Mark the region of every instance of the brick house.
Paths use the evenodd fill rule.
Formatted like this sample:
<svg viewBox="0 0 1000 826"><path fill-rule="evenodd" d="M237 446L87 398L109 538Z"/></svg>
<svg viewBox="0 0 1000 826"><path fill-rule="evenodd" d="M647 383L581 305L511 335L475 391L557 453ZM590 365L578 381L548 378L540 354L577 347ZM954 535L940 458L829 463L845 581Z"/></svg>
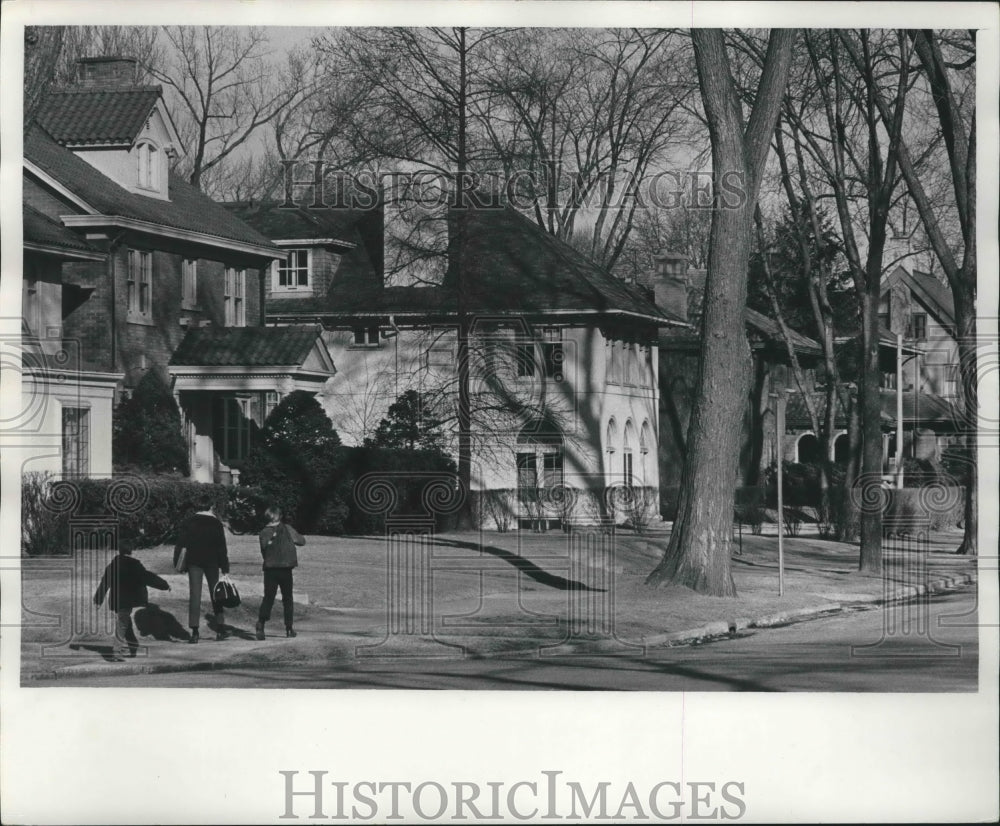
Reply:
<svg viewBox="0 0 1000 826"><path fill-rule="evenodd" d="M303 331L289 330L276 335L291 337L287 347L271 338L263 349L243 329L263 326L264 279L281 250L169 169L183 149L158 86L135 86L135 60L122 58L93 58L80 61L77 85L49 92L24 137L23 201L28 212L84 246L88 255L64 256L49 267L50 317L59 303L59 324L45 327L77 352L79 374L118 376L118 390L131 390L149 370L172 384L188 440L193 478L199 481L229 480L231 466L245 456L252 421L261 422L269 406L290 388L321 386L317 371L332 375L333 367L315 329L311 330L318 353L299 347ZM93 463L84 472L109 472L110 415L90 415ZM199 356L197 345L210 329L214 342L230 341L224 366ZM300 363L274 364L274 356L302 355ZM25 256L36 256L26 228ZM267 368L270 390L260 388L260 376Z"/></svg>
<svg viewBox="0 0 1000 826"><path fill-rule="evenodd" d="M473 423L473 490L511 492L513 518L537 522L533 496L559 485L591 490L617 484L651 489L654 510L660 475L656 460L659 439L657 330L662 326L685 326L672 312L659 308L642 289L622 282L512 209L472 209L465 216L464 312L471 321L470 353ZM338 369L323 403L345 443L358 443L372 433L392 402L409 388L444 401L439 415L450 423L453 450L456 383L458 292L448 273L435 285L388 283L383 270L382 218L378 210L286 209L275 203L230 208L277 244L313 250L297 258L313 267L299 279L313 288L300 293L287 289L289 274L278 268L264 308L269 324L319 322ZM337 257L334 267L320 249L324 246ZM570 515L550 512L541 517L559 519ZM448 224L452 233L459 218L453 213Z"/></svg>

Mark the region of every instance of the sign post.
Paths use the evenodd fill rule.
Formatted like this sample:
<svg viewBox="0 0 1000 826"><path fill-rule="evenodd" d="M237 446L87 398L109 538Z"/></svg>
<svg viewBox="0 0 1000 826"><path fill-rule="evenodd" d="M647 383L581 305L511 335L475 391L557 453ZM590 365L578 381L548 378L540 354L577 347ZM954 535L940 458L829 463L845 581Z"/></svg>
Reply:
<svg viewBox="0 0 1000 826"><path fill-rule="evenodd" d="M784 586L784 547L783 543L784 529L783 490L783 444L784 440L787 394L783 387L778 393L770 393L771 398L776 399L776 434L777 498L778 557L779 591L779 596L783 596Z"/></svg>

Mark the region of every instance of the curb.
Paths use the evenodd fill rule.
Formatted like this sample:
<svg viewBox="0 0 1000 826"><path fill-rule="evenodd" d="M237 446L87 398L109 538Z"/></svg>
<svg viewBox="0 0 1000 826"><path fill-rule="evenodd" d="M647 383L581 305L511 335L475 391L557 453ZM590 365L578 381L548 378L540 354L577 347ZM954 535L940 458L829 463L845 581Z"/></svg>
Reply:
<svg viewBox="0 0 1000 826"><path fill-rule="evenodd" d="M843 602L832 602L774 613L752 618L739 618L729 621L718 621L694 628L675 632L655 634L643 637L643 644L649 647L668 647L688 644L702 640L728 636L739 630L750 628L764 628L790 624L826 615L841 613L852 604L868 604L872 605L887 604L945 591L977 582L979 577L973 572L942 577L920 585L901 586L883 595L839 595Z"/></svg>

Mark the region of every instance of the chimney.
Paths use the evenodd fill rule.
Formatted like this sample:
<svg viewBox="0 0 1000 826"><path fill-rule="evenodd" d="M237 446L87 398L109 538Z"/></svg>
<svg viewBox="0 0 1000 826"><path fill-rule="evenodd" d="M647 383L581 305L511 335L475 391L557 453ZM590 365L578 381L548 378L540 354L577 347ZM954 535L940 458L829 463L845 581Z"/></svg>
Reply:
<svg viewBox="0 0 1000 826"><path fill-rule="evenodd" d="M654 257L655 268L651 281L652 292L655 304L661 308L678 316L684 320L688 320L688 260L685 254L662 251Z"/></svg>
<svg viewBox="0 0 1000 826"><path fill-rule="evenodd" d="M138 71L138 61L134 58L116 56L80 58L77 62L77 86L81 88L91 88L95 89L134 86L136 82Z"/></svg>

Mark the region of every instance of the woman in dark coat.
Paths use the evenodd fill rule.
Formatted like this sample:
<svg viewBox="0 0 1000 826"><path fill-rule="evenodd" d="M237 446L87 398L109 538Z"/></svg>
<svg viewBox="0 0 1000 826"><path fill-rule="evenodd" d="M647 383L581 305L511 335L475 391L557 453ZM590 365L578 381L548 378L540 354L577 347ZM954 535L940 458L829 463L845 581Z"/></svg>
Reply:
<svg viewBox="0 0 1000 826"><path fill-rule="evenodd" d="M190 643L198 643L201 608L202 581L206 579L217 631L216 640L224 640L230 635L224 629L224 608L214 601L214 590L221 574L229 574L229 562L224 527L212 511L210 500L201 500L196 503L198 511L187 519L180 527L174 555L174 567L182 572L187 570L189 582L189 625L191 629ZM178 566L182 551L186 551L183 566Z"/></svg>

